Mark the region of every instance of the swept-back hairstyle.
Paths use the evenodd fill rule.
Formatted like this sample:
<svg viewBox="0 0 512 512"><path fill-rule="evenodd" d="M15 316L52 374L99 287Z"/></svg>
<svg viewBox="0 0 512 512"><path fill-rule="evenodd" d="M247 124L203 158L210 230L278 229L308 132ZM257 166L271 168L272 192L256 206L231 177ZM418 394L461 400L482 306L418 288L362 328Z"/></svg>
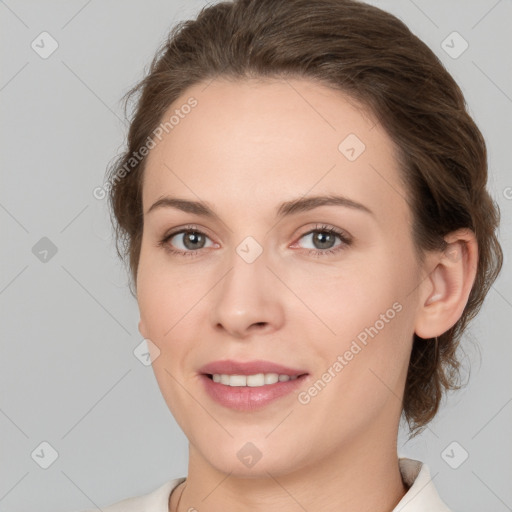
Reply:
<svg viewBox="0 0 512 512"><path fill-rule="evenodd" d="M483 136L469 114L460 88L435 54L396 17L376 7L353 0L236 0L213 4L202 9L196 19L183 21L176 25L157 52L144 79L126 93L125 104L136 97L125 149L109 167L107 183L118 254L129 261L131 294L136 295L136 279L143 228L142 180L146 158L144 151L170 105L192 85L218 77L233 79L256 78L307 78L338 90L368 108L385 129L396 146L400 171L408 190L408 199L413 216L413 239L421 261L425 250L445 248L444 235L460 228L470 228L476 235L479 251L476 279L462 316L452 328L434 340L414 337L403 402L403 414L410 427L411 437L420 432L437 412L444 390L460 388L460 362L456 355L461 336L468 323L476 314L501 268L503 255L495 233L499 222L499 209L487 191L487 154Z"/></svg>

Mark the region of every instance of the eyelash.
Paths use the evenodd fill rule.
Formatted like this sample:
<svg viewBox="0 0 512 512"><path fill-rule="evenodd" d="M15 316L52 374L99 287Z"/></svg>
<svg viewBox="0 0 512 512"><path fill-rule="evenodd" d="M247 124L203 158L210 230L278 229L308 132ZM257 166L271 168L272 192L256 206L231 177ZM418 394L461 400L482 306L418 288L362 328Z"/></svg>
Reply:
<svg viewBox="0 0 512 512"><path fill-rule="evenodd" d="M320 232L335 235L339 237L342 243L339 245L331 249L320 250L316 249L306 249L308 255L318 257L335 254L351 245L352 241L350 237L342 231L330 226L324 225L317 225L314 229L310 230L299 237L299 240L306 236L316 232ZM179 234L194 232L208 237L206 234L192 225L191 225L165 235L157 244L158 247L162 247L168 252L172 254L187 257L194 257L202 250L185 251L173 249L167 242L175 236Z"/></svg>

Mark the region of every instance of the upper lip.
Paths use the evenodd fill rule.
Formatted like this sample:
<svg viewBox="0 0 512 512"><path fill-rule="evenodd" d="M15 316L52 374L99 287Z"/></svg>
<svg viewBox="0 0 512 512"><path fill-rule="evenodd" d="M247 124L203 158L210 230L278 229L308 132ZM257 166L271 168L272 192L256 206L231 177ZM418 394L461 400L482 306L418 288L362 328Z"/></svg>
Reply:
<svg viewBox="0 0 512 512"><path fill-rule="evenodd" d="M261 360L256 360L245 362L230 360L219 360L207 364L200 368L200 373L207 374L250 375L261 373L274 373L291 376L299 376L308 372L303 370L290 368L273 362Z"/></svg>

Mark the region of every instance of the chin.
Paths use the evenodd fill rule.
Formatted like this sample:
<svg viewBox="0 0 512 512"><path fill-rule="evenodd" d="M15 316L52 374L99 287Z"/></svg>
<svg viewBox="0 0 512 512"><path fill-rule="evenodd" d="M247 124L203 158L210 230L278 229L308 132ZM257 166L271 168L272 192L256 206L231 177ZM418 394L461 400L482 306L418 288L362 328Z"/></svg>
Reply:
<svg viewBox="0 0 512 512"><path fill-rule="evenodd" d="M265 440L266 434L260 437L246 437L242 440L235 438L231 438L222 443L217 443L211 438L204 442L208 445L202 456L219 472L235 477L246 478L269 478L269 474L275 476L292 472L300 465L297 450L297 443L291 443L289 447L285 447L276 435L275 446L270 437Z"/></svg>

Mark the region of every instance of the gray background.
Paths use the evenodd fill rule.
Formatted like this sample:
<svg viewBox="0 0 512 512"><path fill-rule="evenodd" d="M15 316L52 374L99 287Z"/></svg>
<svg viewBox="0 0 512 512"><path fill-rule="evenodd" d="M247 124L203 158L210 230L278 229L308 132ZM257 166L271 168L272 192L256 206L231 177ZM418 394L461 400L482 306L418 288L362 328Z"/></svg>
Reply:
<svg viewBox="0 0 512 512"><path fill-rule="evenodd" d="M121 95L140 78L162 39L178 20L192 17L206 1L30 1L0 0L1 75L0 80L1 127L0 146L1 169L0 220L2 228L0 290L1 332L0 386L0 511L69 511L102 506L124 498L149 492L169 479L187 475L187 441L166 406L152 372L134 354L143 340L137 329L138 309L127 288L127 276L115 253L105 200L94 199L92 191L104 183L105 167L121 147L126 129L120 103ZM453 395L424 434L407 444L400 434L398 454L426 461L442 498L456 511L512 511L512 435L511 341L508 320L512 313L512 278L506 254L504 271L490 292L482 312L465 337L466 363L471 365L471 382L465 390ZM510 0L454 1L403 0L371 2L395 14L435 51L462 87L473 115L488 143L491 176L489 188L502 209L501 241L507 254L511 248L512 172L509 155L512 105L511 33L512 5ZM58 49L44 60L30 45L45 30L58 42ZM452 54L461 50L462 39L445 39L456 30L470 47L455 59L441 45L452 45ZM52 449L59 455L52 464Z"/></svg>

